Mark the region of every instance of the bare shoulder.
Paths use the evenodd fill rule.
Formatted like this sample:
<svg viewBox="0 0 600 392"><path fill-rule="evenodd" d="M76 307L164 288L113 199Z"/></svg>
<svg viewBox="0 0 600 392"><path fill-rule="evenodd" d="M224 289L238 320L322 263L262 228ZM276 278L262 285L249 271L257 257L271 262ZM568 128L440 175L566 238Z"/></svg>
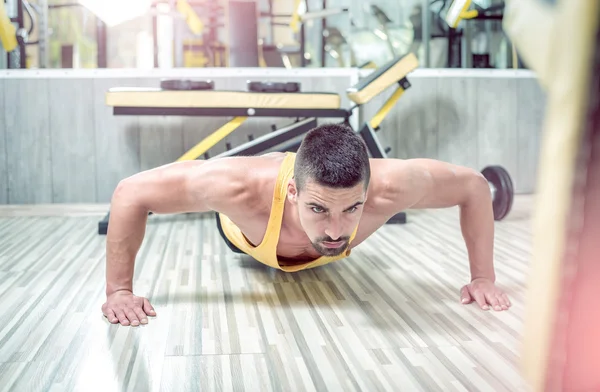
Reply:
<svg viewBox="0 0 600 392"><path fill-rule="evenodd" d="M236 215L239 210L253 209L264 203L263 199L265 194L272 196L272 192L264 192L265 187L274 186L280 166L285 154L281 153L274 153L256 156L229 157L206 161L194 175L198 180L198 187L191 187L209 202L213 210L229 215ZM208 183L202 179L211 179Z"/></svg>
<svg viewBox="0 0 600 392"><path fill-rule="evenodd" d="M481 174L471 168L439 160L425 158L407 159L389 159L371 159L372 179L375 195L382 199L380 202L387 203L396 209L419 208L434 208L445 207L460 204L470 183L481 180Z"/></svg>
<svg viewBox="0 0 600 392"><path fill-rule="evenodd" d="M418 179L415 173L415 165L409 160L387 158L385 159L370 159L371 173L371 177L368 192L368 199L367 206L375 209L385 215L393 214L400 210L407 208L412 202L414 191L414 186Z"/></svg>

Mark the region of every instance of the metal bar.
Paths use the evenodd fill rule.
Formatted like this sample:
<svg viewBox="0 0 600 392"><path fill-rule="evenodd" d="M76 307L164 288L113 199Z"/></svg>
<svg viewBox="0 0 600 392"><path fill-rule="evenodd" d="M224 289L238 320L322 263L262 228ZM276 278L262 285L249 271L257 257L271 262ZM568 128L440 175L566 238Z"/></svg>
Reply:
<svg viewBox="0 0 600 392"><path fill-rule="evenodd" d="M325 17L321 21L321 28L322 26L321 35L321 67L324 68L326 67L326 56L325 58L326 50L325 52L326 40L324 33L327 28L327 22ZM326 0L322 0L322 10L326 10L327 6L327 2Z"/></svg>
<svg viewBox="0 0 600 392"><path fill-rule="evenodd" d="M262 17L281 18L288 18L292 17L292 14L275 14L270 11L268 12L261 12L260 15ZM271 3L270 6L271 7L272 7ZM271 0L270 0L271 2L273 1Z"/></svg>
<svg viewBox="0 0 600 392"><path fill-rule="evenodd" d="M159 54L158 41L158 17L156 14L152 15L152 24L154 55L154 68L158 68L158 62L159 64L158 58Z"/></svg>
<svg viewBox="0 0 600 392"><path fill-rule="evenodd" d="M470 20L503 20L503 15L481 15L481 14L476 17L477 18L469 19Z"/></svg>
<svg viewBox="0 0 600 392"><path fill-rule="evenodd" d="M53 9L71 7L75 7L82 6L81 4L77 3L65 3L63 4L52 4L48 6L50 8L48 9Z"/></svg>
<svg viewBox="0 0 600 392"><path fill-rule="evenodd" d="M305 55L306 45L305 41L306 37L305 30L305 25L301 23L300 30L300 63L302 68L306 67L306 59Z"/></svg>
<svg viewBox="0 0 600 392"><path fill-rule="evenodd" d="M107 31L106 24L100 18L96 18L96 29L97 51L97 68L107 68Z"/></svg>
<svg viewBox="0 0 600 392"><path fill-rule="evenodd" d="M406 88L399 86L396 90L385 103L371 120L369 125L374 129L378 129L380 124L389 113L403 94Z"/></svg>
<svg viewBox="0 0 600 392"><path fill-rule="evenodd" d="M295 117L304 118L308 117L327 118L345 118L351 115L346 109L282 109L276 108L270 109L256 108L258 109L240 108L173 108L169 107L165 108L155 107L114 107L113 112L114 115L154 116L197 116L220 117L234 116L267 117Z"/></svg>
<svg viewBox="0 0 600 392"><path fill-rule="evenodd" d="M387 154L385 150L381 144L380 144L379 140L375 134L375 132L369 123L365 123L359 132L359 133L365 142L372 158L387 158Z"/></svg>
<svg viewBox="0 0 600 392"><path fill-rule="evenodd" d="M309 118L292 125L260 137L235 148L218 155L215 158L244 155L255 155L300 136L306 133L317 126L316 118Z"/></svg>
<svg viewBox="0 0 600 392"><path fill-rule="evenodd" d="M269 29L270 36L270 40L269 42L274 45L275 45L275 37L273 19L274 15L273 14L273 0L268 0L268 5L269 17L271 18L269 22L270 24L270 31Z"/></svg>
<svg viewBox="0 0 600 392"><path fill-rule="evenodd" d="M308 12L300 16L300 19L304 22L311 20L318 19L324 19L329 16L333 16L341 14L345 12L348 12L348 8L343 8L338 8L324 9L317 11L308 13Z"/></svg>
<svg viewBox="0 0 600 392"><path fill-rule="evenodd" d="M471 26L469 22L463 24L464 26L461 41L461 68L472 68L472 58L473 60L472 51Z"/></svg>
<svg viewBox="0 0 600 392"><path fill-rule="evenodd" d="M17 0L17 19L18 29L24 29L25 27L24 12L23 3L21 0ZM20 40L18 48L19 54L19 69L26 69L26 48L25 43Z"/></svg>
<svg viewBox="0 0 600 392"><path fill-rule="evenodd" d="M422 40L424 48L424 59L423 64L424 68L429 68L431 64L430 59L430 23L431 19L430 4L430 0L422 0Z"/></svg>
<svg viewBox="0 0 600 392"><path fill-rule="evenodd" d="M48 13L49 11L48 0L38 0L37 4L39 11L38 27L37 25L38 34L39 66L41 68L48 68L49 66L48 52L49 44L49 38Z"/></svg>
<svg viewBox="0 0 600 392"><path fill-rule="evenodd" d="M198 143L179 158L178 157L177 162L192 160L197 159L205 153L211 148L234 131L242 125L247 119L247 117L240 116L234 118L217 130Z"/></svg>

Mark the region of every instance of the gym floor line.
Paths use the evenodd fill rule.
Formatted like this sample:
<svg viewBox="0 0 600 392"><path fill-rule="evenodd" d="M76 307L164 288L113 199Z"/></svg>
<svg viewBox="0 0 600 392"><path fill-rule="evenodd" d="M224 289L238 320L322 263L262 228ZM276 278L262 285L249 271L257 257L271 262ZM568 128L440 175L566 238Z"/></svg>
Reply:
<svg viewBox="0 0 600 392"><path fill-rule="evenodd" d="M495 263L498 285L506 290L514 306L507 312L482 311L474 305L459 304L459 290L470 279L466 249L460 233L458 209L409 211L407 225L386 225L356 249L348 259L309 271L289 274L267 268L248 257L232 254L219 236L212 215L188 214L151 217L136 264L134 288L137 295L148 296L159 315L146 325L134 328L108 324L100 309L104 300L105 238L96 234L96 225L106 206L61 207L58 213L47 206L5 206L0 209L0 391L126 390L131 391L176 390L289 391L403 391L525 391L519 367L526 283L531 247L531 213L534 195L517 195L511 215L496 224Z"/></svg>

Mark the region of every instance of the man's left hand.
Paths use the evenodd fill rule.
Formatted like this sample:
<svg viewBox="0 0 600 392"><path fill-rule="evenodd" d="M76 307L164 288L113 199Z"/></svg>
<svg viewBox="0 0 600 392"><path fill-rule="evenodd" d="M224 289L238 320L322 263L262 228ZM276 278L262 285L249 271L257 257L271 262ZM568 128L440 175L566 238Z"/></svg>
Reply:
<svg viewBox="0 0 600 392"><path fill-rule="evenodd" d="M461 290L461 303L468 304L474 301L484 310L487 310L491 308L497 311L507 310L511 305L507 295L500 289L491 280L483 278L476 278L466 285Z"/></svg>

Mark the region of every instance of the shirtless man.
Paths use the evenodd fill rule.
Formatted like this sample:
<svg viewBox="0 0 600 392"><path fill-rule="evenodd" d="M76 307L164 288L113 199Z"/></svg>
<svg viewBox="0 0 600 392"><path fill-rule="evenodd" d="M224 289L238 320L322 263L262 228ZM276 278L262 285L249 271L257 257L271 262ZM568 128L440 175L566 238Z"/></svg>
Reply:
<svg viewBox="0 0 600 392"><path fill-rule="evenodd" d="M134 295L132 285L135 257L143 241L148 211L159 214L216 211L218 230L232 251L247 254L267 265L290 272L316 267L344 258L396 213L409 209L460 207L461 230L468 251L471 279L460 291L461 302L465 304L475 301L482 309L507 310L511 305L507 295L496 286L493 261L494 227L491 193L486 179L475 170L429 159L369 159L363 139L345 125L321 125L307 133L297 153L274 153L249 157L230 157L204 161L199 160L174 163L139 173L120 182L113 195L107 240L106 289L107 299L101 310L109 322L135 326L149 322L147 317L157 315L147 299Z"/></svg>

